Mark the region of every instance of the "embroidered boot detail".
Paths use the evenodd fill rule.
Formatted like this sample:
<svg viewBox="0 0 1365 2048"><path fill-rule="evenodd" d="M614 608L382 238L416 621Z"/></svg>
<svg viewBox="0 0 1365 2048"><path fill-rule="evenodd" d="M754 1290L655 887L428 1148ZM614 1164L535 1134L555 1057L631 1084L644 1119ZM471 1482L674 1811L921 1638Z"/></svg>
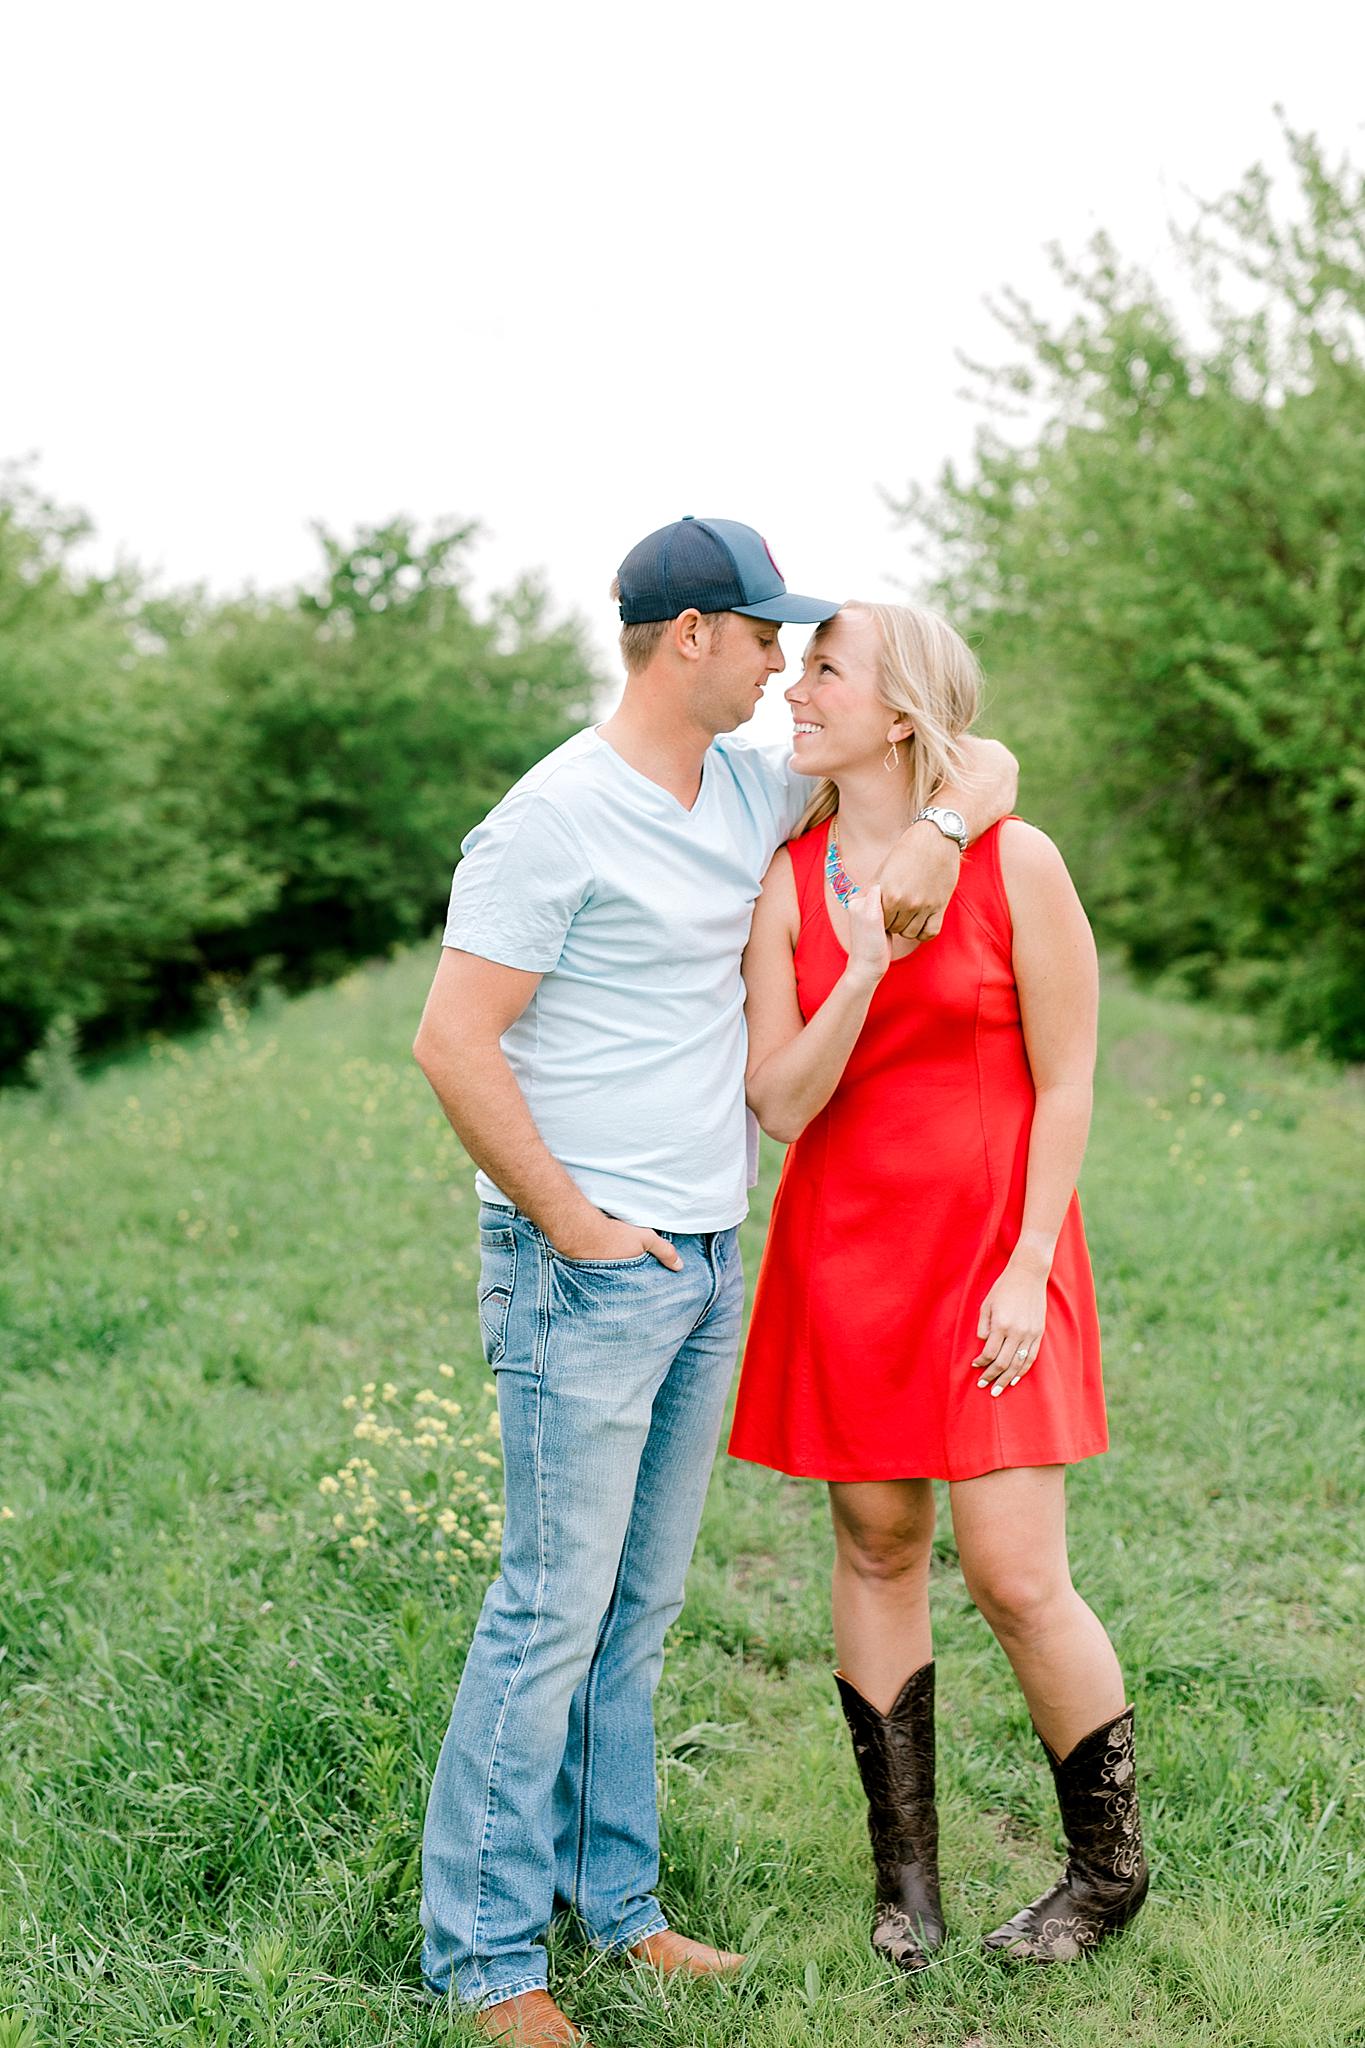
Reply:
<svg viewBox="0 0 1365 2048"><path fill-rule="evenodd" d="M1068 1846L1066 1870L1055 1885L984 1939L984 1948L1006 1960L1042 1963L1071 1962L1094 1950L1102 1941L1121 1931L1143 1906L1150 1880L1143 1850L1135 1771L1133 1708L1081 1740L1064 1760L1047 1749Z"/></svg>

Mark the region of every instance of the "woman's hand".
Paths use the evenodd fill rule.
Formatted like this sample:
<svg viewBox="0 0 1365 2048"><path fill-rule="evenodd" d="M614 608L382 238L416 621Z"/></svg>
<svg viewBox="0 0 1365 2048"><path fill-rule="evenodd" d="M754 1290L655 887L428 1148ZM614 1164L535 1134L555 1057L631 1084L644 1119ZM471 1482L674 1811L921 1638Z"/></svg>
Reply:
<svg viewBox="0 0 1365 2048"><path fill-rule="evenodd" d="M976 1384L996 1397L1021 1381L1036 1359L1046 1320L1047 1271L1012 1259L985 1297L978 1322L978 1335L984 1342L971 1370L981 1372Z"/></svg>
<svg viewBox="0 0 1365 2048"><path fill-rule="evenodd" d="M875 986L883 977L891 959L891 945L885 926L880 886L874 883L849 899L847 906L849 925L848 971L855 979Z"/></svg>

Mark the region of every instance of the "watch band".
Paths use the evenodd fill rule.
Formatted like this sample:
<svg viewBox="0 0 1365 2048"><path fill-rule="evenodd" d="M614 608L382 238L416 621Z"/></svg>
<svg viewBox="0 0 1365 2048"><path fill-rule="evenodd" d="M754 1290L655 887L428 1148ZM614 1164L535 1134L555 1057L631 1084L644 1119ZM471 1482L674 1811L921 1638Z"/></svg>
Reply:
<svg viewBox="0 0 1365 2048"><path fill-rule="evenodd" d="M960 813L936 806L926 806L917 813L913 822L927 821L932 823L947 837L953 840L964 855L967 851L968 841L965 823Z"/></svg>

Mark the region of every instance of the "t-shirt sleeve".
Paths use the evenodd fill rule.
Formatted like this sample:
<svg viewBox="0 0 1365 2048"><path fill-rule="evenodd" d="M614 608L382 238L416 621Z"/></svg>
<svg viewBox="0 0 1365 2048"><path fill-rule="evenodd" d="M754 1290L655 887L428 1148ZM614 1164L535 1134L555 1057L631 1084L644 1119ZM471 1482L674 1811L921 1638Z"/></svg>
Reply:
<svg viewBox="0 0 1365 2048"><path fill-rule="evenodd" d="M818 779L799 773L793 766L789 749L784 747L782 753L784 757L780 765L781 778L781 800L784 806L784 839L792 838L802 817L821 786Z"/></svg>
<svg viewBox="0 0 1365 2048"><path fill-rule="evenodd" d="M793 766L791 741L785 740L777 743L766 742L751 745L745 750L753 767L762 777L777 824L779 843L793 836L796 827L820 786L817 780L797 772Z"/></svg>
<svg viewBox="0 0 1365 2048"><path fill-rule="evenodd" d="M545 798L531 792L506 799L465 838L453 881L443 944L510 967L544 974L557 966L571 922L591 893L592 873L585 849L572 825Z"/></svg>

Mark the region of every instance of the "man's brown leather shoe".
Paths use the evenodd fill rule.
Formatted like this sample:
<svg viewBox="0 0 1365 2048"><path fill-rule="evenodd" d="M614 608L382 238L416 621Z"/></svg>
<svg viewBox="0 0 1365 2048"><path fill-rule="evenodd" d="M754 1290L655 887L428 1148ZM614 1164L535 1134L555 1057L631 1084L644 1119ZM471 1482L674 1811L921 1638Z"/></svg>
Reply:
<svg viewBox="0 0 1365 2048"><path fill-rule="evenodd" d="M476 2029L490 2040L504 2044L504 2048L570 2048L570 2044L581 2044L587 2048L586 2038L546 1991L538 1989L522 1993L475 2012L473 2018Z"/></svg>
<svg viewBox="0 0 1365 2048"><path fill-rule="evenodd" d="M708 1945L691 1940L669 1929L649 1935L628 1950L630 1957L649 1963L664 1976L679 1975L699 1977L733 1975L741 1969L746 1959L742 1954L721 1951Z"/></svg>

